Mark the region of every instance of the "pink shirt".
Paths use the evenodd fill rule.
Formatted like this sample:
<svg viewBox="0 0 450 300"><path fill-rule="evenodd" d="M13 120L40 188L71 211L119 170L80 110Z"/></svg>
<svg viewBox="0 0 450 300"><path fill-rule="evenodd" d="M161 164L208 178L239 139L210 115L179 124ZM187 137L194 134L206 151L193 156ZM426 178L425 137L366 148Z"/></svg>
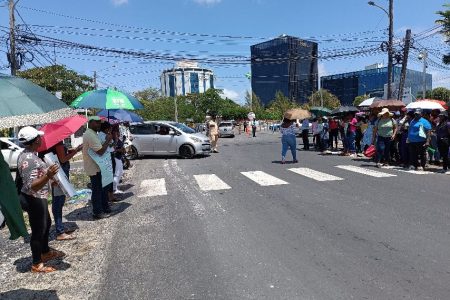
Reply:
<svg viewBox="0 0 450 300"><path fill-rule="evenodd" d="M349 130L352 132L356 132L357 127L356 126L356 125L358 122L356 118L352 118L352 119L349 124Z"/></svg>

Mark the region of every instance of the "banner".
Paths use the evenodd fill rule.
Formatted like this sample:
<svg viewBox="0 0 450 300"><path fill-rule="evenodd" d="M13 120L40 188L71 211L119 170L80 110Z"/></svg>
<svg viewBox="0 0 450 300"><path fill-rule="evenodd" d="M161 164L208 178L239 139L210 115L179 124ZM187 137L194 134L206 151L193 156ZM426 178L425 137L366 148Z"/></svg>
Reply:
<svg viewBox="0 0 450 300"><path fill-rule="evenodd" d="M113 172L111 156L110 152L106 152L101 156L99 155L91 149L89 149L88 152L89 156L96 162L99 167L101 172L102 182L102 187L104 187L113 182Z"/></svg>
<svg viewBox="0 0 450 300"><path fill-rule="evenodd" d="M64 193L66 196L70 197L75 196L76 192L73 186L69 181L66 175L62 169L59 163L58 159L55 154L51 153L47 153L44 157L44 160L48 166L50 166L56 163L58 164L60 168L58 172L54 177L55 181L57 181L58 185Z"/></svg>

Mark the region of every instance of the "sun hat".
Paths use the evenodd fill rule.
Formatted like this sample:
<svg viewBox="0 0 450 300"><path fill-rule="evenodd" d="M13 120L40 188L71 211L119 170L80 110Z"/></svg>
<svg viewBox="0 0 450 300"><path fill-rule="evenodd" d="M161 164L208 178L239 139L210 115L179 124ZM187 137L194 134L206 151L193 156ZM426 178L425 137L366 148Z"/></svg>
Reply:
<svg viewBox="0 0 450 300"><path fill-rule="evenodd" d="M383 108L382 110L378 115L378 117L380 117L386 114L389 114L390 117L394 116L392 115L394 114L390 112L388 108Z"/></svg>
<svg viewBox="0 0 450 300"><path fill-rule="evenodd" d="M20 131L18 133L18 140L23 143L29 142L35 139L36 137L45 135L43 131L39 131L33 127L29 126L27 126L20 129Z"/></svg>

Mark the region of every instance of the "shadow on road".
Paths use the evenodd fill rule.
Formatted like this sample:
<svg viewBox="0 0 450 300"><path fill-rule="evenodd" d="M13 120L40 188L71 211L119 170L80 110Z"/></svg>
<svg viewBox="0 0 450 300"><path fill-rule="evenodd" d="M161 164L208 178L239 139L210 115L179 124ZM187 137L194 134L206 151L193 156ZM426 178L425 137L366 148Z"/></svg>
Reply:
<svg viewBox="0 0 450 300"><path fill-rule="evenodd" d="M92 213L92 207L90 206L84 206L86 207L79 208L73 211L66 215L66 219L70 221L97 221L93 218ZM110 213L110 216L113 216L123 212L124 211L129 207L132 205L130 203L122 202L117 202L110 208L112 209L112 213ZM127 193L125 194L129 194L133 195L133 193Z"/></svg>
<svg viewBox="0 0 450 300"><path fill-rule="evenodd" d="M18 290L13 290L5 292L1 292L0 295L0 299L5 300L31 299L36 300L56 300L60 299L57 294L56 290L38 290L20 289L16 289Z"/></svg>
<svg viewBox="0 0 450 300"><path fill-rule="evenodd" d="M32 258L33 257L30 256L26 257L20 258L13 262L16 267L17 272L21 273L25 273L30 272L32 264ZM68 263L63 261L63 259L56 259L58 260L53 260L46 263L45 265L53 267L58 271L64 271L70 268L72 266ZM34 298L15 298L18 299L36 299ZM2 298L0 297L0 299L4 299Z"/></svg>

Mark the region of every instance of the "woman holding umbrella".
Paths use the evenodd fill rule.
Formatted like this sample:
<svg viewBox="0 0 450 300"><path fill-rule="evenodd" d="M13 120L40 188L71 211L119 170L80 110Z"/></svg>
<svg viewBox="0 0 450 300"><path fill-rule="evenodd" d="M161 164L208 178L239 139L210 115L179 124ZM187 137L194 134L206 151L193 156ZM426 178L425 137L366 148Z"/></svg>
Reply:
<svg viewBox="0 0 450 300"><path fill-rule="evenodd" d="M284 118L282 123L280 127L280 131L282 135L282 164L286 164L286 156L288 149L290 149L292 154L293 159L293 163L297 163L296 150L296 142L295 127L299 126L297 122L294 126L294 121L287 118Z"/></svg>

